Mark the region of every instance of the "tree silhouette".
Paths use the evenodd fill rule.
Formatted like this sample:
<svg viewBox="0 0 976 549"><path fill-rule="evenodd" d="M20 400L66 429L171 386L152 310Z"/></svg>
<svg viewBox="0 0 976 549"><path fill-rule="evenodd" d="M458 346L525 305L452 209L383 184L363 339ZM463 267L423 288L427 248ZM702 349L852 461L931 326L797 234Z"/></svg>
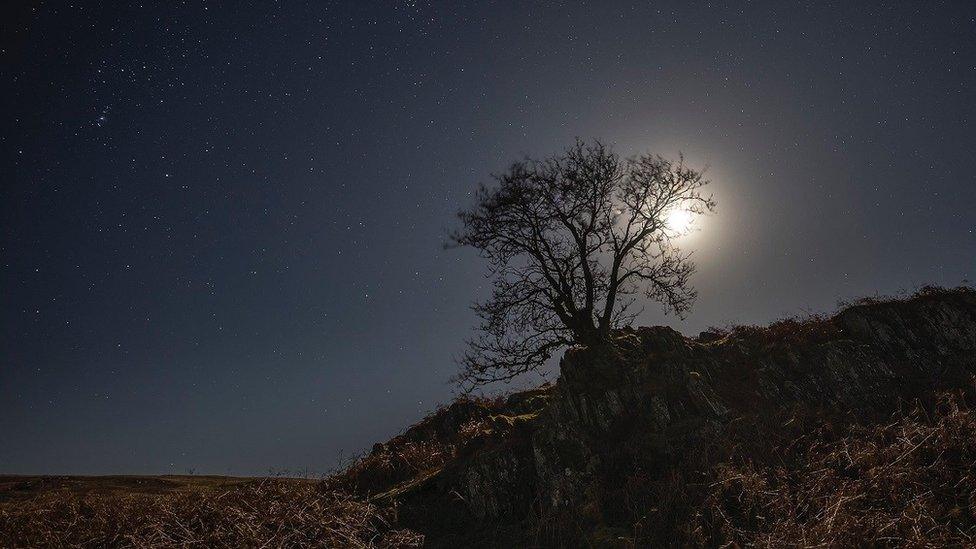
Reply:
<svg viewBox="0 0 976 549"><path fill-rule="evenodd" d="M474 206L457 213L462 226L450 236L452 245L473 247L489 262L492 287L490 299L472 306L481 320L479 336L469 341L467 350L460 359L459 383L469 389L489 382L508 380L541 366L559 347L575 344L593 346L609 343L612 330L632 320L631 306L639 293L662 304L667 312L685 313L697 296L688 280L695 267L673 242L682 229L667 226L667 220L676 210L698 215L715 210L715 201L701 192L708 183L702 173L686 166L682 156L675 161L649 154L623 159L601 142L585 143L578 139L572 148L543 160L527 159L513 163L506 173L495 176L496 186L479 186Z"/></svg>

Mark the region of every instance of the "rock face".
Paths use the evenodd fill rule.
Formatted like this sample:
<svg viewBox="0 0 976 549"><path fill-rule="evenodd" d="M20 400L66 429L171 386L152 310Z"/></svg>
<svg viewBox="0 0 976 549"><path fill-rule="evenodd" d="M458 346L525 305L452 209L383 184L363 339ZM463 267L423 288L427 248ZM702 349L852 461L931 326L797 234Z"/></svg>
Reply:
<svg viewBox="0 0 976 549"><path fill-rule="evenodd" d="M490 415L490 427L457 451L457 456L435 471L395 492L403 525L426 534L429 546L575 545L630 546L628 534L636 528L658 529L648 538L663 543L680 543L669 529L668 499L674 491L692 491L696 474L723 459L732 447L761 446L766 439L786 436L785 426L828 422L839 425L878 421L911 401L931 399L936 390L968 388L976 368L976 292L960 289L924 291L911 299L855 305L829 318L779 322L765 328L738 328L723 332L711 331L693 340L667 327L627 329L616 334L615 344L602 349L570 348L560 362L561 376L554 385L512 396Z"/></svg>

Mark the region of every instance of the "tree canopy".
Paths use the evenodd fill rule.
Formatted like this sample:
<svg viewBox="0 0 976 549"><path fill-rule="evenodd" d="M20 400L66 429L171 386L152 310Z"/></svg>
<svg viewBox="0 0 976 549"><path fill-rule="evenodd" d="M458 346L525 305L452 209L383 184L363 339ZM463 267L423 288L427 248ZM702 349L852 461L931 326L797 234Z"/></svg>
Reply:
<svg viewBox="0 0 976 549"><path fill-rule="evenodd" d="M480 185L473 205L457 213L461 226L450 236L453 245L474 247L488 262L492 288L490 298L473 306L481 321L478 336L470 340L460 363L459 383L468 388L512 378L541 366L557 349L569 345L600 345L609 342L612 330L630 322L635 314L632 307L639 295L662 304L666 312L682 314L695 302L696 292L688 281L696 267L674 242L683 229L668 226L667 219L678 211L697 216L714 210L716 202L702 191L708 183L702 171L687 166L682 155L673 161L651 153L623 159L601 142L577 141L570 149L542 160L526 159L513 163L506 172L495 176L494 185Z"/></svg>

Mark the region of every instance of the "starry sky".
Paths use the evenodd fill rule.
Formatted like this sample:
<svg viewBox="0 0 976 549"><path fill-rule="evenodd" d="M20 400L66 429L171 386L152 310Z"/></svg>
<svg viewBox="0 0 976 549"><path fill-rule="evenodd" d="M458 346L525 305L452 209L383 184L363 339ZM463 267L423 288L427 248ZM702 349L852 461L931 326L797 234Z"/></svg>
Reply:
<svg viewBox="0 0 976 549"><path fill-rule="evenodd" d="M0 232L0 473L165 473L264 474L270 471L322 471L399 431L452 396L453 361L477 321L468 305L486 295L484 264L472 251L442 249L457 210L470 202L475 186L523 155L542 156L564 149L576 136L602 139L624 155L645 151L685 155L695 166L707 166L719 210L681 243L698 261L699 305L684 319L665 316L649 303L640 324L668 324L691 336L711 325L766 322L787 315L834 310L842 298L910 291L924 284L956 285L976 276L976 2L421 2L263 2L248 4L187 1L137 4L36 2L27 7L5 7L2 52L4 121Z"/></svg>

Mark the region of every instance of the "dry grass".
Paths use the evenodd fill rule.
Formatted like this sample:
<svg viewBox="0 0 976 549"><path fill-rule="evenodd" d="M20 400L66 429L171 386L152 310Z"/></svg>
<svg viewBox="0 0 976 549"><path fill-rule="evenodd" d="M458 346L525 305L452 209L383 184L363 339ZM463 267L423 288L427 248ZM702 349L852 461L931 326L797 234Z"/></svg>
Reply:
<svg viewBox="0 0 976 549"><path fill-rule="evenodd" d="M600 546L601 539L610 539L614 547L702 546L711 547L976 547L976 412L969 409L965 392L943 394L934 406L917 405L886 423L867 426L841 426L810 416L770 429L769 424L746 426L685 450L679 462L667 465L642 458L650 452L636 438L615 448L613 455L608 454L586 504L541 517L536 530L538 545L547 547Z"/></svg>
<svg viewBox="0 0 976 549"><path fill-rule="evenodd" d="M789 316L763 326L755 325L728 325L723 327L713 326L703 332L704 341L709 342L728 338L760 345L793 345L823 342L839 336L835 315L821 314L808 314ZM896 296L869 296L838 302L839 310L858 307L869 307L889 304L893 302L906 302L914 300L935 299L953 295L970 295L976 292L972 286L964 285L952 288L946 288L934 286L923 286L911 294L906 293Z"/></svg>
<svg viewBox="0 0 976 549"><path fill-rule="evenodd" d="M812 433L792 445L781 466L759 465L747 458L720 465L701 510L688 527L696 542L708 544L719 542L763 547L892 546L930 547L973 546L976 538L976 416L966 405L962 394L944 395L932 414L920 406L891 424L868 428L856 427L846 436L826 443L831 437L821 432Z"/></svg>
<svg viewBox="0 0 976 549"><path fill-rule="evenodd" d="M0 477L0 547L22 548L51 547L133 548L180 547L234 548L251 547L274 548L330 547L353 548L417 547L423 545L423 536L396 526L396 508L388 501L379 504L368 497L444 465L472 440L491 432L491 414L503 408L503 400L470 397L440 408L414 427L351 464L347 469L320 482L291 479L250 480L215 477Z"/></svg>
<svg viewBox="0 0 976 549"><path fill-rule="evenodd" d="M976 545L976 413L970 410L962 393L944 395L933 408L919 405L882 426L839 428L825 424L814 430L806 419L773 436L759 436L763 428L729 434L729 440L688 456L678 466L660 470L638 459L621 461L616 481L606 478L594 486L589 504L539 519L526 541L537 546L567 547L595 543L637 547L665 545L786 547L881 546L943 547ZM353 479L362 482L370 474L377 487L441 466L472 440L486 434L492 419L471 417L438 444L421 442L408 432L376 450L346 472L320 482L277 479L229 482L216 488L164 491L151 482L146 491L85 492L72 485L52 485L29 498L20 497L0 503L0 547L218 547L422 547L423 536L396 526L397 509L339 488ZM444 409L428 418L426 434L436 431L437 421L458 420ZM646 455L646 447L626 444L616 449L615 455ZM123 488L132 481L112 481Z"/></svg>
<svg viewBox="0 0 976 549"><path fill-rule="evenodd" d="M384 492L398 484L436 470L456 457L459 451L474 439L486 435L492 431L491 415L503 408L504 401L497 398L485 398L466 396L450 405L440 407L433 413L403 434L384 444L377 444L370 453L363 456L334 479L350 491L368 496Z"/></svg>
<svg viewBox="0 0 976 549"><path fill-rule="evenodd" d="M887 423L851 427L851 422L875 422L877 417L824 417L819 411L784 406L751 420L731 422L720 430L674 445L638 424L614 437L602 453L581 505L549 510L497 526L501 546L577 547L718 546L800 547L869 546L976 546L976 417L961 391L900 414ZM215 547L416 547L424 544L423 535L399 527L393 498L371 498L466 458L484 442L512 436L521 413L534 412L538 406L511 400L466 398L446 406L324 481L207 479L200 477L104 478L96 491L74 478L29 480L0 477L0 547ZM767 328L739 327L709 333L709 338L731 338L737 346L793 348L836 336L836 317L789 318ZM491 547L490 530L465 530L480 525L448 522L439 507L425 513L404 506L402 518L428 534L432 543L450 527L449 547L459 540ZM923 299L972 290L964 287L948 290L925 288L914 297ZM856 306L875 307L875 300L864 300Z"/></svg>
<svg viewBox="0 0 976 549"><path fill-rule="evenodd" d="M46 492L69 492L78 496L95 495L108 497L114 495L161 495L194 492L204 492L223 491L245 483L253 482L255 478L199 475L125 476L0 476L0 503L30 499Z"/></svg>
<svg viewBox="0 0 976 549"><path fill-rule="evenodd" d="M224 548L257 547L314 547L385 548L422 546L423 536L393 527L395 508L382 508L330 487L328 482L301 482L267 479L242 484L223 491L189 492L161 495L80 494L65 490L45 492L31 499L0 505L0 547L87 547L98 548L201 547Z"/></svg>

